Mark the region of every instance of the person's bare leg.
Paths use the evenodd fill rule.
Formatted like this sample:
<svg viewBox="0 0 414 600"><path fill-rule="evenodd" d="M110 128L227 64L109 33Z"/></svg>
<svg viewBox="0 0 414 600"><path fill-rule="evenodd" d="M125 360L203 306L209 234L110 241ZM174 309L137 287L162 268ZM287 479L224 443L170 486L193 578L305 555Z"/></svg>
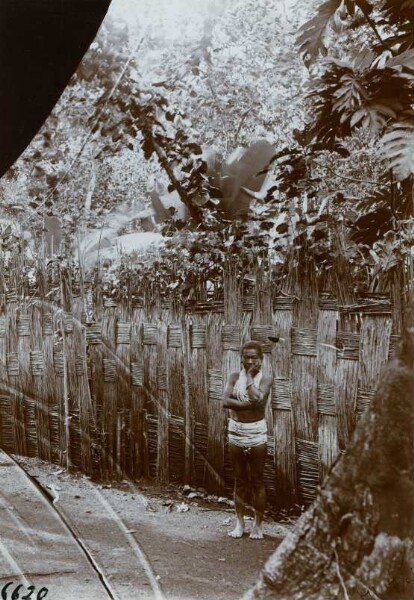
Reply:
<svg viewBox="0 0 414 600"><path fill-rule="evenodd" d="M251 482L253 491L253 504L255 517L252 530L249 537L252 539L263 539L264 536L262 524L266 505L266 493L264 483L264 470L267 452L267 445L262 445L251 448L250 463Z"/></svg>
<svg viewBox="0 0 414 600"><path fill-rule="evenodd" d="M244 531L244 517L246 501L247 485L247 466L243 449L230 443L229 448L234 474L234 499L236 515L236 525L234 529L228 533L229 536L235 538L242 538Z"/></svg>

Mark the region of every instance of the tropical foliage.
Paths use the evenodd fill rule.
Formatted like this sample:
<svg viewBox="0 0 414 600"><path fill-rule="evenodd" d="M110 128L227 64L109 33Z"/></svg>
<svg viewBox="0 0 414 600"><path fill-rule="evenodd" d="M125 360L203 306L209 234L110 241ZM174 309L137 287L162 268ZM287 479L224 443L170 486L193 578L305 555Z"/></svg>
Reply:
<svg viewBox="0 0 414 600"><path fill-rule="evenodd" d="M153 276L153 260L157 260L157 276L164 273L184 286L193 278L211 279L230 257L238 255L241 265L266 257L277 271L292 249L305 248L322 276L341 258L346 260L356 287L368 290L387 286L387 275L409 264L412 244L412 189L414 166L412 0L378 1L330 0L323 2L298 31L299 23L313 7L299 1L295 13L283 14L276 0L239 0L203 13L193 31L162 45L166 29L148 26L145 33L120 28L108 21L41 133L1 184L6 215L37 226L49 215L59 216L67 239L77 239L79 227L92 229L85 247L98 248L97 256L105 256L100 249L103 233L119 242L119 235L137 228L162 233L166 240L156 259L140 260L140 275Z"/></svg>

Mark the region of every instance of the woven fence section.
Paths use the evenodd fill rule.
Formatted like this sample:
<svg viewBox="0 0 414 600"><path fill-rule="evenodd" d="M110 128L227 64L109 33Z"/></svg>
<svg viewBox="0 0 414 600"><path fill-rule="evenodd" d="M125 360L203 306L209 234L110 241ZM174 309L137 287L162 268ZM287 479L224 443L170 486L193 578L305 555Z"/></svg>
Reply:
<svg viewBox="0 0 414 600"><path fill-rule="evenodd" d="M342 308L328 293L313 299L312 313L307 320L308 297L303 308L298 294L276 296L262 283L258 293L242 296L235 284L223 302L208 301L178 310L165 303L132 303L101 298L92 320L86 321L84 300L62 284L64 295L57 310L38 302L21 308L14 290L8 290L4 311L0 318L0 441L7 450L40 457L103 479L149 475L163 482L174 481L193 483L212 493L231 493L232 475L226 436L227 412L221 403L229 373L240 368L239 346L248 339L260 341L265 351L263 369L274 378L266 415L270 426L265 481L270 503L286 509L296 503L308 504L339 453L347 448L356 422L372 401L380 372L399 339L393 334L390 303L372 298Z"/></svg>

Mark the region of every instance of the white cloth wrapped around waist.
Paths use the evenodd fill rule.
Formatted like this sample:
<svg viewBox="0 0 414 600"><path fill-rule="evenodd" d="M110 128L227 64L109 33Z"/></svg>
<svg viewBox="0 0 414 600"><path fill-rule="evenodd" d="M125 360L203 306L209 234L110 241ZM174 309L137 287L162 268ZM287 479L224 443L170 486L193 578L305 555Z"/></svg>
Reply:
<svg viewBox="0 0 414 600"><path fill-rule="evenodd" d="M267 443L267 426L266 419L260 419L262 420L247 423L236 421L230 417L228 424L228 440L230 444L246 448L261 445Z"/></svg>

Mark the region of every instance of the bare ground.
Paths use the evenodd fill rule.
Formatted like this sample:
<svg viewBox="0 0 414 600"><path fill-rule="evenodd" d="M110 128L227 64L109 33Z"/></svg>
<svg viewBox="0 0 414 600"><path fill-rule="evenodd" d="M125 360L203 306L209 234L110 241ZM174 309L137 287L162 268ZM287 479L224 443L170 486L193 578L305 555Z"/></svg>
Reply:
<svg viewBox="0 0 414 600"><path fill-rule="evenodd" d="M80 552L84 552L98 572L110 595L120 600L144 599L193 600L232 600L240 597L254 582L262 566L290 529L289 523L278 523L268 518L264 524L265 540L252 540L247 536L253 520L246 519L246 535L237 541L226 535L233 524L233 510L225 498L218 502L176 486L160 487L149 481L126 481L104 485L93 482L85 476L77 473L69 474L58 467L34 458L24 458L14 457L48 494L51 508L58 510L80 545Z"/></svg>

